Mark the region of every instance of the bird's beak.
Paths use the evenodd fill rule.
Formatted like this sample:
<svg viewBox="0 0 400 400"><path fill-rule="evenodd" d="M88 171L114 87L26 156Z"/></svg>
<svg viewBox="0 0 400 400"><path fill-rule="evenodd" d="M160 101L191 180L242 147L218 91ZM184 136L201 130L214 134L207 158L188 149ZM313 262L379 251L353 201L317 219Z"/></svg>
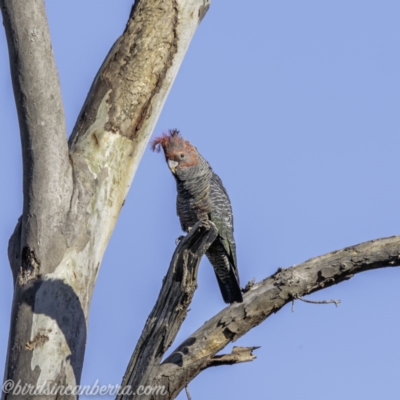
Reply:
<svg viewBox="0 0 400 400"><path fill-rule="evenodd" d="M178 162L170 159L169 158L167 162L169 167L173 174L177 173L176 172L176 168L178 164Z"/></svg>

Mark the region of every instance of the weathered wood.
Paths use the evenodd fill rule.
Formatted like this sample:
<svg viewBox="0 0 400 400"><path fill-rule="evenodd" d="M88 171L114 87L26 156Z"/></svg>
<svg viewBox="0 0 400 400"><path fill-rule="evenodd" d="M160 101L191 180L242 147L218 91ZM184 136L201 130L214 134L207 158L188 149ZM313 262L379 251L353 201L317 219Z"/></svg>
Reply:
<svg viewBox="0 0 400 400"><path fill-rule="evenodd" d="M68 149L58 78L54 63L43 0L0 0L8 41L15 96L19 113L24 161L24 211L9 244L9 256L15 282L15 287L5 379L19 380L34 387L47 383L75 386L79 385L86 342L87 323L92 293L101 261L124 200L145 148L192 37L207 9L209 2L202 0L135 0L125 31L113 46L95 78L72 134ZM11 394L3 394L4 398L12 398ZM49 400L56 396L45 396Z"/></svg>
<svg viewBox="0 0 400 400"><path fill-rule="evenodd" d="M170 88L195 30L209 7L208 0L136 0L125 30L113 46L95 78L72 134L68 147L58 78L53 57L43 0L0 0L9 48L11 70L20 126L24 169L24 206L22 215L10 240L9 255L15 286L6 373L6 378L36 387L45 382L66 386L79 384L85 350L87 321L92 293L101 260L131 182ZM309 260L295 267L283 269L259 283L249 286L242 303L229 306L206 323L186 340L160 365L161 359L174 339L185 317L195 289L199 260L215 237L216 231L213 225L206 227L198 224L178 245L156 304L148 320L124 377L123 386L128 385L135 389L139 385L164 386L169 394L138 395L134 398L174 398L195 376L208 367L250 361L256 357L251 353L255 348L235 348L231 354L215 355L221 350L294 299L351 278L354 274L371 269L400 265L400 237L387 238L361 244ZM35 398L56 399L56 395ZM18 396L3 394L4 399Z"/></svg>
<svg viewBox="0 0 400 400"><path fill-rule="evenodd" d="M214 224L209 221L206 227L199 221L179 243L172 258L169 269L165 278L157 301L146 323L130 361L122 383L122 387L129 386L134 389L153 379L163 356L174 340L187 314L187 310L190 304L197 286L197 276L198 268L201 258L215 239L218 232ZM146 396L134 396L122 395L117 398L123 400L135 398L146 398Z"/></svg>
<svg viewBox="0 0 400 400"><path fill-rule="evenodd" d="M212 357L207 367L210 367L224 365L231 365L239 363L248 362L253 361L256 357L252 352L260 347L258 346L250 347L246 347L234 346L232 352L228 354L218 355Z"/></svg>
<svg viewBox="0 0 400 400"><path fill-rule="evenodd" d="M218 359L215 355L225 347L228 343L233 342L298 296L303 296L349 279L358 273L369 270L378 268L400 266L400 237L391 237L371 241L313 258L299 265L285 269L279 269L275 274L252 286L245 294L243 303L235 303L226 308L208 321L199 329L191 335L162 363L154 380L146 384L155 386L164 386L170 399L174 399L185 386L204 369L218 364ZM167 398L157 394L149 398L158 399ZM228 356L226 360L232 360L232 356Z"/></svg>

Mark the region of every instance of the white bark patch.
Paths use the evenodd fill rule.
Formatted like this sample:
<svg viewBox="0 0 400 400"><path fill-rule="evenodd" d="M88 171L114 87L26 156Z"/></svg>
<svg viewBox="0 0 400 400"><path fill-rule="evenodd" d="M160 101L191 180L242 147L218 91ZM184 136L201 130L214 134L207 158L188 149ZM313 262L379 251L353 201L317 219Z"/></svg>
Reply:
<svg viewBox="0 0 400 400"><path fill-rule="evenodd" d="M96 232L91 238L91 258L96 260L92 264L97 265L101 260L107 244L113 230L121 208L146 145L144 141L131 140L117 133L106 131L104 127L108 121L109 106L107 102L112 90L110 89L104 97L99 107L95 121L77 143L75 143L71 151L80 153L86 161L97 182L99 190L93 198L89 212L91 216L88 225L89 231Z"/></svg>

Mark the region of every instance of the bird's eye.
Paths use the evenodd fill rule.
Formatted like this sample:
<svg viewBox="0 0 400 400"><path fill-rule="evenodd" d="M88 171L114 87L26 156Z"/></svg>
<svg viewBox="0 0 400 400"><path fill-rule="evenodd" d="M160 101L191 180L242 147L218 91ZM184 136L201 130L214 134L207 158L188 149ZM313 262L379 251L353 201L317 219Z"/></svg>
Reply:
<svg viewBox="0 0 400 400"><path fill-rule="evenodd" d="M180 155L180 158L184 158L184 154L182 152Z"/></svg>

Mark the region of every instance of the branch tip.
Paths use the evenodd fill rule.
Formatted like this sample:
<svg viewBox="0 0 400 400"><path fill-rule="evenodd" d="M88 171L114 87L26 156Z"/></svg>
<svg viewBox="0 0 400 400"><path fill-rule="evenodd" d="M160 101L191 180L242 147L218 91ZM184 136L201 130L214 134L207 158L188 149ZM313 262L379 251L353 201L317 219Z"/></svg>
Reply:
<svg viewBox="0 0 400 400"><path fill-rule="evenodd" d="M185 389L187 397L188 400L191 400L192 398L189 391L188 387L186 384Z"/></svg>
<svg viewBox="0 0 400 400"><path fill-rule="evenodd" d="M231 365L240 363L253 361L257 357L253 353L253 351L260 348L260 346L244 347L236 346L232 348L232 353L228 354L218 355L215 356L210 359L208 367L214 366L225 365Z"/></svg>
<svg viewBox="0 0 400 400"><path fill-rule="evenodd" d="M323 300L319 301L313 300L308 300L300 296L294 294L293 296L292 305L292 312L294 312L294 305L295 299L297 299L307 303L314 304L329 304L334 303L337 308L341 301L340 299L336 300L337 299L327 300Z"/></svg>

